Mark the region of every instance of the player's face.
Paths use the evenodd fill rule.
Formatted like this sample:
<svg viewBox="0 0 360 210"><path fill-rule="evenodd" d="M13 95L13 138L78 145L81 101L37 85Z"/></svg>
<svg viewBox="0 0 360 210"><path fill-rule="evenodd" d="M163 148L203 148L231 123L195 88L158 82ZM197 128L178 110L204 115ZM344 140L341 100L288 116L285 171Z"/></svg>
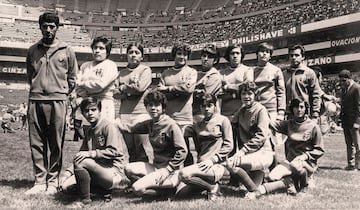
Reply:
<svg viewBox="0 0 360 210"><path fill-rule="evenodd" d="M139 47L133 46L128 50L127 55L127 57L129 66L136 66L142 61L143 57L142 53L141 52L138 48Z"/></svg>
<svg viewBox="0 0 360 210"><path fill-rule="evenodd" d="M203 53L201 56L201 58L202 66L204 70L208 70L212 68L214 64L215 59L214 56L208 53Z"/></svg>
<svg viewBox="0 0 360 210"><path fill-rule="evenodd" d="M157 121L163 112L164 111L161 103L151 103L146 106L146 109L151 118L156 121L156 119Z"/></svg>
<svg viewBox="0 0 360 210"><path fill-rule="evenodd" d="M100 111L96 105L88 105L90 106L86 107L82 113L83 115L86 119L86 120L92 124L96 123L100 118Z"/></svg>
<svg viewBox="0 0 360 210"><path fill-rule="evenodd" d="M301 55L301 50L299 49L294 49L296 50L291 50L289 53L289 57L291 66L293 67L297 67L303 62L304 58L302 54Z"/></svg>
<svg viewBox="0 0 360 210"><path fill-rule="evenodd" d="M271 57L270 50L266 49L261 49L257 54L257 56L259 64L266 64L268 61L269 63L269 61Z"/></svg>
<svg viewBox="0 0 360 210"><path fill-rule="evenodd" d="M237 47L237 48L232 49L229 55L230 65L232 67L237 67L241 62L241 49Z"/></svg>
<svg viewBox="0 0 360 210"><path fill-rule="evenodd" d="M301 102L297 107L293 107L293 113L295 118L303 118L305 115L306 107L304 102Z"/></svg>
<svg viewBox="0 0 360 210"><path fill-rule="evenodd" d="M99 62L105 60L107 56L106 47L104 43L102 42L97 42L93 47L92 49L93 53L94 60Z"/></svg>
<svg viewBox="0 0 360 210"><path fill-rule="evenodd" d="M245 90L243 91L241 91L241 100L243 105L247 107L250 107L253 103L255 100L255 95L253 91L249 91Z"/></svg>
<svg viewBox="0 0 360 210"><path fill-rule="evenodd" d="M48 22L44 22L40 25L40 29L42 33L43 38L42 39L45 44L52 44L56 36L56 33L58 28L55 23Z"/></svg>
<svg viewBox="0 0 360 210"><path fill-rule="evenodd" d="M188 54L186 52L179 50L178 50L175 55L175 67L178 68L176 67L181 67L185 65L186 65L186 63L188 59Z"/></svg>
<svg viewBox="0 0 360 210"><path fill-rule="evenodd" d="M210 119L214 114L216 110L216 106L212 103L205 103L207 104L203 104L200 106L202 114L204 115L205 119Z"/></svg>

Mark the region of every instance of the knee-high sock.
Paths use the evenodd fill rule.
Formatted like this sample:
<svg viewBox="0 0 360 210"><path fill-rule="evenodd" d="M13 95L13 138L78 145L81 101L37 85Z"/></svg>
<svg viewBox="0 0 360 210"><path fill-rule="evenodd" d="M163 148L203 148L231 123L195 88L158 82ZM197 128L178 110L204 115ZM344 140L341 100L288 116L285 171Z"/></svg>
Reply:
<svg viewBox="0 0 360 210"><path fill-rule="evenodd" d="M272 182L264 183L263 185L266 190L266 193L269 194L279 192L285 191L293 181L291 178L292 177L285 177L280 180Z"/></svg>
<svg viewBox="0 0 360 210"><path fill-rule="evenodd" d="M212 184L205 180L199 177L192 177L185 182L188 184L198 186L209 191L213 190L213 189L215 185L216 184Z"/></svg>
<svg viewBox="0 0 360 210"><path fill-rule="evenodd" d="M243 168L237 167L232 170L233 174L233 175L238 177L240 182L246 187L249 192L253 192L257 190L257 186L246 171Z"/></svg>
<svg viewBox="0 0 360 210"><path fill-rule="evenodd" d="M74 172L76 179L78 189L81 199L90 199L90 187L91 179L90 175L86 169L75 169Z"/></svg>
<svg viewBox="0 0 360 210"><path fill-rule="evenodd" d="M264 179L265 173L261 170L257 170L255 171L250 171L249 174L251 178L257 187L262 184Z"/></svg>
<svg viewBox="0 0 360 210"><path fill-rule="evenodd" d="M305 172L303 174L299 175L299 186L300 190L308 186L308 173L305 169Z"/></svg>

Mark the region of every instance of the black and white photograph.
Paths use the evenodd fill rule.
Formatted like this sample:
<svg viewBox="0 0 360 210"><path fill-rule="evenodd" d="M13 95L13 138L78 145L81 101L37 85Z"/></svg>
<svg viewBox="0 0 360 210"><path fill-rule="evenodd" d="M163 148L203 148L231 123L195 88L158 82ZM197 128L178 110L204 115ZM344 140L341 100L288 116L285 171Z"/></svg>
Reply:
<svg viewBox="0 0 360 210"><path fill-rule="evenodd" d="M75 0L0 0L0 209L26 210L31 209L158 209L177 210L200 209L360 209L360 2L355 0Z"/></svg>

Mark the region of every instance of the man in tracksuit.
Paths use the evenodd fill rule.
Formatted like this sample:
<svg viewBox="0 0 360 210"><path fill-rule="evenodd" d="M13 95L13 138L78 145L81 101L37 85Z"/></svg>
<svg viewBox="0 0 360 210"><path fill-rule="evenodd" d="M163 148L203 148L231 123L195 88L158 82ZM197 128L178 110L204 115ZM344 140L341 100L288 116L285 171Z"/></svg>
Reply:
<svg viewBox="0 0 360 210"><path fill-rule="evenodd" d="M30 85L28 118L29 126L29 135L31 152L35 176L35 185L24 194L31 195L45 193L51 195L57 193L58 179L62 164L62 151L65 134L65 128L68 94L75 88L75 79L78 66L75 54L66 44L56 38L56 33L59 26L59 20L58 16L52 13L45 13L39 16L39 24L43 37L40 41L29 48L26 60L28 81Z"/></svg>
<svg viewBox="0 0 360 210"><path fill-rule="evenodd" d="M289 48L289 52L290 68L286 69L283 73L284 77L286 91L287 111L288 115L290 113L289 106L291 100L295 98L301 99L309 103L309 116L317 121L319 117L320 113L321 101L321 89L317 78L315 72L304 63L305 57L305 48L301 45L296 45Z"/></svg>

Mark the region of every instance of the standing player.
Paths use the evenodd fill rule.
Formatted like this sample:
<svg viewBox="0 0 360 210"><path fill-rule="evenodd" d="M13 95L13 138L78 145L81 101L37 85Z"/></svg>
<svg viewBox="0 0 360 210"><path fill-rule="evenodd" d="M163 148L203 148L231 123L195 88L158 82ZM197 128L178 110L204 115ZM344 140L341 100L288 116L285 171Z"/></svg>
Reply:
<svg viewBox="0 0 360 210"><path fill-rule="evenodd" d="M270 60L274 50L273 46L267 43L261 43L258 47L256 54L257 54L258 65L254 69L254 81L258 88L257 99L269 112L270 119L274 121L278 119L283 121L286 107L286 100L284 78L281 69L270 63L269 60Z"/></svg>
<svg viewBox="0 0 360 210"><path fill-rule="evenodd" d="M202 98L205 94L210 94L216 97L221 93L222 82L221 81L221 76L218 70L214 66L219 62L220 56L219 51L214 44L207 44L204 48L201 53L201 57L202 67L200 71L198 71L198 80L195 87L194 94L193 109L194 121L197 122L201 120L202 116L200 108L201 104ZM221 107L217 104L217 110Z"/></svg>
<svg viewBox="0 0 360 210"><path fill-rule="evenodd" d="M353 81L352 76L349 70L342 70L339 74L339 79L340 85L342 89L341 104L341 109L340 116L344 133L347 150L347 161L348 163L344 170L351 170L360 169L360 146L359 148L360 135L359 131L360 127L360 85Z"/></svg>
<svg viewBox="0 0 360 210"><path fill-rule="evenodd" d="M291 100L297 98L306 101L309 105L309 116L317 120L319 116L320 112L321 102L321 91L315 72L304 64L305 54L305 48L301 45L296 45L289 48L290 69L283 71L285 81L286 93L286 97L287 105L289 105ZM288 110L289 113L292 110Z"/></svg>
<svg viewBox="0 0 360 210"><path fill-rule="evenodd" d="M125 152L127 148L123 148L124 144L122 136L115 124L105 118L101 117L102 106L100 101L93 97L83 98L80 107L81 111L85 118L91 125L90 131L85 134L85 138L79 152L75 155L74 162L74 168L73 172L75 176L78 192L81 200L72 205L81 207L82 206L91 203L90 192L92 188L97 187L97 191L105 196L106 201L111 201L111 190L123 184L127 184L128 180L124 173L124 164L127 163ZM71 171L67 170L67 173L72 176Z"/></svg>
<svg viewBox="0 0 360 210"><path fill-rule="evenodd" d="M239 87L243 82L247 80L249 81L253 81L253 74L252 69L242 63L245 56L244 48L240 45L231 45L226 49L224 57L229 63L229 67L220 71L220 73L222 76L222 89L223 91L221 99L222 99L221 108L221 114L228 117L231 120L235 112L240 108L242 104L239 95Z"/></svg>
<svg viewBox="0 0 360 210"><path fill-rule="evenodd" d="M175 61L173 62L175 63L173 68L166 70L162 73L161 80L157 88L157 89L165 94L167 98L168 102L166 113L180 125L183 131L185 127L193 124L192 106L193 100L193 94L195 87L197 79L197 71L186 64L191 52L191 49L189 45L184 43L174 45L172 51L172 55ZM189 165L194 163L194 161L191 153L189 152L187 159L186 157L185 165ZM189 149L189 139L185 139Z"/></svg>
<svg viewBox="0 0 360 210"><path fill-rule="evenodd" d="M28 117L30 146L35 175L35 185L25 193L29 195L42 193L53 194L57 192L59 174L62 166L62 151L65 135L67 104L68 94L75 88L75 79L78 68L76 57L74 51L67 45L55 37L59 26L59 18L56 14L50 13L45 13L39 16L39 25L43 37L39 42L30 47L26 59L28 80L30 85Z"/></svg>
<svg viewBox="0 0 360 210"><path fill-rule="evenodd" d="M234 116L232 122L238 131L239 142L238 143L239 147L236 153L226 161L226 165L232 175L244 185L250 193L247 194L247 197L251 198L252 192L256 192L258 186L262 183L264 175L264 170L268 169L273 162L274 156L274 152L270 141L271 133L269 126L270 121L268 113L265 107L258 102L255 101L257 90L255 83L246 81L240 86L240 95L243 105Z"/></svg>
<svg viewBox="0 0 360 210"><path fill-rule="evenodd" d="M177 194L181 198L185 193L187 196L194 195L193 187L208 190L208 200L215 200L220 194L220 188L218 182L227 171L224 166L219 164L226 160L233 147L233 136L231 124L228 118L220 114L217 109L217 99L215 95L209 94L205 94L202 98L200 106L204 118L193 126L186 128L185 135L194 137L195 148L198 154L197 163L186 167L181 170L179 174L181 181L188 186L180 185Z"/></svg>
<svg viewBox="0 0 360 210"><path fill-rule="evenodd" d="M115 87L114 82L118 76L118 72L116 63L108 59L112 48L112 44L111 40L103 36L95 38L92 43L91 47L93 54L93 61L88 61L81 65L80 70L77 81L76 93L81 97L86 97L91 96L96 98L101 101L103 109L102 110L102 117L103 117L109 120L115 120L115 108L113 96L113 91Z"/></svg>
<svg viewBox="0 0 360 210"><path fill-rule="evenodd" d="M144 98L151 83L151 70L148 66L141 64L143 57L143 47L136 43L134 44L130 44L127 48L127 55L128 63L127 68L120 71L118 79L118 89L120 93L121 102L120 105L120 118L122 122L131 124L135 121L142 121L150 118L144 105ZM124 137L129 153L129 162L141 161L148 162L150 157L150 162L153 155L148 153L152 150L148 142L148 134L133 134L125 133Z"/></svg>
<svg viewBox="0 0 360 210"><path fill-rule="evenodd" d="M229 118L231 121L235 112L242 106L242 103L239 94L239 86L245 81L253 81L253 73L252 69L242 63L245 56L244 48L240 45L230 45L225 52L224 58L229 62L229 66L225 69L221 69L220 73L222 76L222 83L221 106L221 114ZM230 154L234 154L237 147L237 141L234 141L234 151ZM238 133L235 127L234 134L235 135Z"/></svg>
<svg viewBox="0 0 360 210"><path fill-rule="evenodd" d="M141 196L154 196L159 195L161 189L173 189L179 184L178 170L182 167L188 151L181 129L176 122L165 113L165 109L168 107L165 95L157 91L147 93L144 99L144 103L147 111L152 118L132 125L124 123L121 120L117 119L117 123L120 129L124 132L142 134L149 134L149 139L154 151L154 157L153 164L146 162L134 162L127 165L125 170L126 174L130 180L135 181L132 186L134 194Z"/></svg>

